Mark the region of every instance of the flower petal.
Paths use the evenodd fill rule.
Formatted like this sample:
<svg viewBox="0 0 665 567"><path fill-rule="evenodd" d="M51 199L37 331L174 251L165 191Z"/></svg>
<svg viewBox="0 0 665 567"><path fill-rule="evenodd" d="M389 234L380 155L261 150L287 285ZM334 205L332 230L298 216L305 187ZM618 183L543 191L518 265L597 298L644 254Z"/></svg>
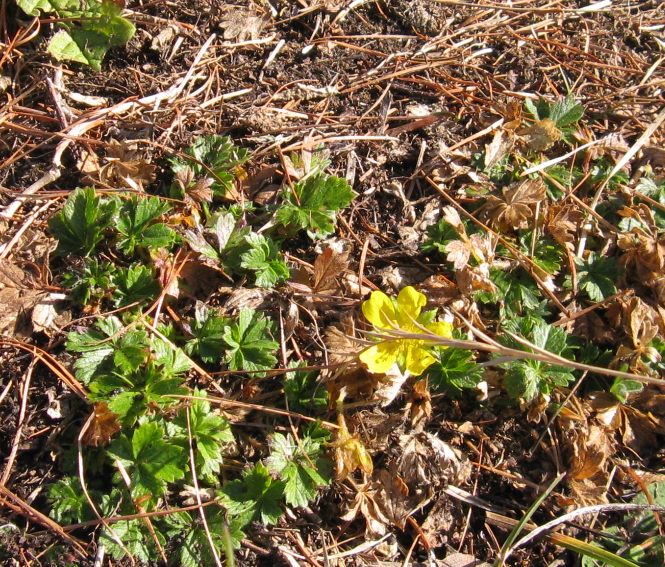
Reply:
<svg viewBox="0 0 665 567"><path fill-rule="evenodd" d="M362 311L365 318L377 328L387 330L396 328L396 315L394 305L392 299L382 292L377 290L372 292L369 300L364 301L362 305Z"/></svg>
<svg viewBox="0 0 665 567"><path fill-rule="evenodd" d="M426 328L435 334L445 338L451 338L453 329L452 324L445 322L435 322L427 325L426 324Z"/></svg>
<svg viewBox="0 0 665 567"><path fill-rule="evenodd" d="M370 372L379 374L387 372L395 362L399 354L399 345L392 341L385 341L377 344L360 353L359 358L367 367Z"/></svg>
<svg viewBox="0 0 665 567"><path fill-rule="evenodd" d="M411 286L405 286L399 293L397 297L398 312L397 315L400 328L407 329L411 328L420 314L421 309L425 306L427 299L425 295L419 292Z"/></svg>
<svg viewBox="0 0 665 567"><path fill-rule="evenodd" d="M404 367L412 376L420 376L427 368L433 364L436 360L427 350L416 344L411 344L407 347L404 359Z"/></svg>

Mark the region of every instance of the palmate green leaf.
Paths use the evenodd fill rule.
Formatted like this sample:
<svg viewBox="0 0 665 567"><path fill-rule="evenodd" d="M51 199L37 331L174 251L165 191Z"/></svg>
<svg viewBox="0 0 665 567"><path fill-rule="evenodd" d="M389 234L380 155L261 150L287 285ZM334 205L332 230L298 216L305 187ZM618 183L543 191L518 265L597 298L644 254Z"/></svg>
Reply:
<svg viewBox="0 0 665 567"><path fill-rule="evenodd" d="M161 374L166 377L173 377L186 372L191 368L192 364L190 360L180 348L159 338L153 337L151 340L151 346L154 358L155 365L160 368Z"/></svg>
<svg viewBox="0 0 665 567"><path fill-rule="evenodd" d="M220 494L223 503L230 515L240 518L247 522L254 520L259 521L265 525L270 525L276 523L283 513L281 503L284 493L285 483L274 479L267 468L262 463L257 463L254 467L244 472L242 478L225 484Z"/></svg>
<svg viewBox="0 0 665 567"><path fill-rule="evenodd" d="M234 438L228 420L221 416L211 412L210 404L201 398L206 396L205 391L194 390L193 399L189 408L189 430L187 424L187 410L183 410L174 423L188 436L191 431L191 437L195 441L196 455L196 466L198 474L206 477L219 473L223 458L222 448L234 442Z"/></svg>
<svg viewBox="0 0 665 567"><path fill-rule="evenodd" d="M165 440L165 432L161 426L152 422L145 422L133 431L131 438L125 433L112 441L107 450L109 456L120 461L127 470L132 481L131 492L133 498L144 496L149 496L149 501L153 503L166 493L167 484L183 478L187 469L187 457L182 448Z"/></svg>
<svg viewBox="0 0 665 567"><path fill-rule="evenodd" d="M163 517L167 527L167 535L174 539L178 538L179 545L173 555L175 559L177 555L177 565L185 567L213 567L217 564L211 551L209 540L201 521L199 513L179 512ZM227 523L225 516L224 509L215 505L210 505L203 508L210 534L218 556L223 557L226 550L224 534L227 529L230 536L232 549L238 549L246 535L242 532L242 526L234 517ZM225 564L232 564L228 560Z"/></svg>
<svg viewBox="0 0 665 567"><path fill-rule="evenodd" d="M122 204L118 213L117 229L119 233L117 248L127 254L132 254L136 246L151 248L167 247L174 243L175 237L175 232L163 223L153 223L157 219L170 210L169 204L156 197L143 197L133 196Z"/></svg>
<svg viewBox="0 0 665 567"><path fill-rule="evenodd" d="M226 345L225 361L231 370L265 370L273 368L277 362L274 353L280 345L272 339L273 324L271 320L254 310L243 309L239 313L237 321L225 326L222 337ZM257 376L261 376L265 373L256 373Z"/></svg>
<svg viewBox="0 0 665 567"><path fill-rule="evenodd" d="M582 117L584 113L584 107L579 103L575 99L572 95L568 95L568 96L555 102L550 108L549 117L556 124L559 129L563 129L577 123Z"/></svg>
<svg viewBox="0 0 665 567"><path fill-rule="evenodd" d="M79 478L74 476L62 478L55 483L49 486L47 496L51 508L49 514L53 519L60 523L78 523L89 519L92 514L87 498L81 487Z"/></svg>
<svg viewBox="0 0 665 567"><path fill-rule="evenodd" d="M509 395L515 399L522 399L530 401L540 394L547 395L556 387L565 387L576 378L568 368L552 365L537 361L525 359L513 361L502 365L506 370L504 378L504 386ZM516 335L521 335L538 348L566 358L570 356L570 350L568 346L568 336L563 329L548 324L541 319L526 317L505 321L504 328ZM531 350L512 338L505 336L500 339L505 345L515 349L531 352Z"/></svg>
<svg viewBox="0 0 665 567"><path fill-rule="evenodd" d="M287 190L284 194L284 201L276 213L276 221L286 227L297 229L306 229L310 234L322 236L332 233L335 228L337 211L346 207L351 203L355 195L347 181L339 177L320 174L296 183L292 190Z"/></svg>
<svg viewBox="0 0 665 567"><path fill-rule="evenodd" d="M74 363L77 378L85 384L89 383L92 377L97 374L108 372L115 368L126 373L136 370L146 360L148 339L146 332L140 329L133 329L127 332L122 332L123 326L118 317L113 316L103 319L99 318L95 324L96 329L89 329L84 333L72 332L68 334L66 346L67 350L82 354Z"/></svg>
<svg viewBox="0 0 665 567"><path fill-rule="evenodd" d="M82 271L74 271L63 274L62 279L63 286L70 290L69 296L73 301L83 305L87 305L92 301L97 301L101 300L112 286L112 279L116 269L114 264L104 261L99 261L95 258L88 258L83 267Z"/></svg>
<svg viewBox="0 0 665 567"><path fill-rule="evenodd" d="M615 283L621 274L620 267L614 258L608 258L597 255L591 251L586 260L575 258L575 263L577 267L577 281L579 289L585 292L589 299L595 302L599 302L616 293L617 288ZM572 287L571 279L567 276L566 283L567 287Z"/></svg>
<svg viewBox="0 0 665 567"><path fill-rule="evenodd" d="M309 413L311 412L318 413L324 411L328 405L328 392L323 383L319 379L318 372L306 371L295 369L291 372L288 372L285 377L284 384L284 392L287 398L290 410Z"/></svg>
<svg viewBox="0 0 665 567"><path fill-rule="evenodd" d="M223 338L226 326L230 323L230 319L220 316L213 310L207 308L203 303L198 303L195 312L195 319L190 326L193 338L186 343L184 348L187 353L191 355L198 355L205 363L212 363L221 360L226 348L226 344Z"/></svg>
<svg viewBox="0 0 665 567"><path fill-rule="evenodd" d="M187 390L182 384L184 378L167 374L152 361L143 368L135 372L124 374L116 372L99 376L90 382L89 386L91 399L108 401L109 410L118 415L123 424L130 425L136 422L143 414L153 411L157 408L165 408L176 405L178 401L177 396L187 395Z"/></svg>
<svg viewBox="0 0 665 567"><path fill-rule="evenodd" d="M330 464L323 456L320 442L308 436L303 437L298 444L289 433L287 436L275 432L270 439L271 454L266 461L267 468L274 474L284 481L284 495L287 504L297 507L305 506L316 497L317 489L330 484Z"/></svg>
<svg viewBox="0 0 665 567"><path fill-rule="evenodd" d="M86 257L93 252L98 244L103 240L105 230L110 226L116 210L117 204L116 199L108 199L97 196L92 188L76 189L68 198L62 210L51 218L49 222L49 228L51 232L58 240L57 252L80 254Z"/></svg>
<svg viewBox="0 0 665 567"><path fill-rule="evenodd" d="M148 266L140 264L134 264L126 268L119 268L113 278L113 282L115 286L113 297L114 302L117 307L123 307L136 302L142 302L152 300L159 294L160 287L151 270Z"/></svg>
<svg viewBox="0 0 665 567"><path fill-rule="evenodd" d="M245 240L250 246L249 250L241 255L241 267L254 273L256 286L272 289L278 282L287 280L290 276L290 272L285 262L279 255L279 250L273 241L261 234L251 233L246 236Z"/></svg>
<svg viewBox="0 0 665 567"><path fill-rule="evenodd" d="M431 387L438 391L448 391L454 394L459 394L465 389L474 389L481 382L483 374L483 368L475 362L473 352L467 350L454 348L438 348L432 352L437 360L427 371L427 376Z"/></svg>
<svg viewBox="0 0 665 567"><path fill-rule="evenodd" d="M110 527L101 531L100 536L100 545L103 545L107 553L116 560L121 560L126 556L125 549L128 551L134 559L146 564L153 560L157 559L158 553L155 547L153 538L143 520L134 520L114 522ZM165 542L163 535L157 531L155 533L162 546ZM125 548L118 544L117 539L121 540ZM112 528L112 535L110 531Z"/></svg>

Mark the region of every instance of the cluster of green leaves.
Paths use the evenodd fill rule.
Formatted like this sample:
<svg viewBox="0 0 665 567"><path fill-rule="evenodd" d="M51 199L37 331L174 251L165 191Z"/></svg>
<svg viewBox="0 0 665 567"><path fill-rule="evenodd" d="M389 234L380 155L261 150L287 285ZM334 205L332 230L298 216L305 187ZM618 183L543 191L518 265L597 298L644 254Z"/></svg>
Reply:
<svg viewBox="0 0 665 567"><path fill-rule="evenodd" d="M243 473L241 478L226 484L221 491L222 502L231 514L239 519L243 525L253 521L259 521L265 524L275 524L281 516L284 504L296 507L305 506L316 497L318 489L327 486L331 479L331 463L324 454L324 443L330 438L330 433L314 424L305 429L303 436L298 439L289 434L274 433L270 439L270 454L264 463L259 462Z"/></svg>
<svg viewBox="0 0 665 567"><path fill-rule="evenodd" d="M169 248L178 240L175 231L159 220L171 209L168 204L153 196L132 196L124 200L98 195L92 187L73 191L67 200L62 210L52 217L49 222L50 231L58 240L57 252L62 255L73 254L83 257L83 264L63 277L63 284L72 290L72 298L84 304L107 297L111 299L117 308L154 298L159 292L159 286L153 270L142 261L141 254L161 248ZM123 265L91 257L103 246L112 244L125 260L139 260Z"/></svg>
<svg viewBox="0 0 665 567"><path fill-rule="evenodd" d="M37 17L47 16L56 18L58 30L50 39L47 50L57 60L77 62L91 67L100 72L103 59L110 48L123 46L134 36L135 28L131 22L122 16L122 9L113 0L17 0L17 4L26 14Z"/></svg>
<svg viewBox="0 0 665 567"><path fill-rule="evenodd" d="M161 290L160 277L178 245L188 246L209 267L260 287L273 287L291 276L280 249L284 237L304 229L316 237L333 232L338 210L350 203L354 195L346 181L325 174L326 160L313 160L309 176L284 193L282 204L267 206L257 216L253 207L234 205L221 207L219 201L232 190L248 154L223 136L197 137L192 146L170 161L176 180L169 190L184 202L177 204L145 194L107 196L90 188L74 190L62 208L49 222L50 231L58 240L57 254L72 267L61 280L75 302L97 308L124 307L118 314L97 319L91 326L69 332L65 348L74 355L74 374L88 390L90 401L112 425L84 454L85 469L95 471L86 490L100 513L107 516L164 510L164 503L181 500L198 485L201 499L217 499L204 508L208 534L198 513L175 513L152 518L150 526L140 519L115 522L100 532L100 540L111 557L119 559L128 553L141 562L158 561L161 548L170 551L181 565L215 565L215 555L228 555L240 543L249 522L276 523L285 506L305 506L330 482L331 464L324 454L329 433L316 425L302 430L298 436L275 433L269 436L269 454L233 481L222 483L225 451L234 441L229 422L213 409L204 391L190 390L187 383L193 365L227 369L260 377L277 364L276 326L269 316L247 308L230 317L197 301L191 317L183 316L178 327L163 323L154 329L136 311L155 299ZM50 488L51 515L58 521L77 523L96 517L76 476L66 476ZM327 408L327 393L314 373L293 369L284 380L284 389L290 408L315 414ZM189 229L175 232L173 207L187 215Z"/></svg>
<svg viewBox="0 0 665 567"><path fill-rule="evenodd" d="M269 456L243 472L240 478L220 484L219 477L225 449L233 440L228 421L212 412L203 392L194 391L190 405L179 411L175 419L168 421L160 417L144 417L133 431L121 433L105 450L105 460L119 472L112 476L112 488L106 492L97 488L99 477L87 493L103 515L128 515L136 513L135 502L140 502L143 511L149 512L158 508L165 496L172 500L191 491L191 464L188 458L190 445L195 448L195 466L201 499L215 498L216 502L205 507L206 522L218 557L232 552L245 536L244 530L252 521L268 525L276 523L283 514L284 506L305 506L317 496L317 490L330 484L331 462L323 455L330 433L315 425L306 428L298 439L277 433L271 438ZM150 530L142 520L129 520L113 523L103 530L100 537L111 557L120 560L128 553L143 564L159 558L154 539L163 547L170 546L180 565L195 567L215 564L208 538L199 515L186 512L176 512L152 518ZM59 522L75 523L93 519L95 515L77 476L67 476L50 486L48 493L52 517Z"/></svg>

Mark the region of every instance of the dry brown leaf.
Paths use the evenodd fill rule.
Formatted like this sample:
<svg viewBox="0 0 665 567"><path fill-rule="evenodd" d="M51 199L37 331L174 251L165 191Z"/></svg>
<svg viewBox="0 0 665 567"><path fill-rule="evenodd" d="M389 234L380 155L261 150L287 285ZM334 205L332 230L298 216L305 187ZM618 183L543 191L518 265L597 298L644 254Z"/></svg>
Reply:
<svg viewBox="0 0 665 567"><path fill-rule="evenodd" d="M389 520L389 522L401 529L404 529L406 521L414 507L411 505L408 488L403 479L397 474L389 472L383 468L378 471L378 482L379 488L377 492L377 500L383 516Z"/></svg>
<svg viewBox="0 0 665 567"><path fill-rule="evenodd" d="M546 198L546 188L541 178L536 179L528 179L522 182L515 183L504 189L502 199L492 195L488 197L484 209L492 225L502 230L512 230L527 228L534 214L532 207Z"/></svg>
<svg viewBox="0 0 665 567"><path fill-rule="evenodd" d="M118 415L110 411L106 402L99 402L94 405L90 422L83 435L81 440L83 444L96 447L108 445L115 434L122 429L118 419Z"/></svg>
<svg viewBox="0 0 665 567"><path fill-rule="evenodd" d="M445 249L447 261L452 263L455 270L460 270L466 267L471 256L471 249L468 242L465 242L461 240L454 240L447 243Z"/></svg>
<svg viewBox="0 0 665 567"><path fill-rule="evenodd" d="M539 152L547 150L555 143L560 140L562 136L561 132L550 118L537 121L526 129L520 131L519 134L525 138L527 146L531 151Z"/></svg>
<svg viewBox="0 0 665 567"><path fill-rule="evenodd" d="M500 129L495 132L492 142L489 144L485 145L485 155L484 162L485 170L490 169L510 153L514 145L514 137L510 133L503 129Z"/></svg>
<svg viewBox="0 0 665 567"><path fill-rule="evenodd" d="M427 377L416 382L413 386L409 402L406 407L409 413L409 417L414 431L422 431L427 422L430 420L432 413L432 405L431 403L432 397L429 389Z"/></svg>
<svg viewBox="0 0 665 567"><path fill-rule="evenodd" d="M314 272L312 280L312 292L320 294L331 294L339 291L339 284L336 278L346 271L349 263L348 258L349 254L348 250L338 253L328 246L316 259L314 263Z"/></svg>
<svg viewBox="0 0 665 567"><path fill-rule="evenodd" d="M32 310L47 294L38 287L31 276L14 263L8 260L3 260L0 264L0 333L7 332L24 336L28 336L32 329L30 317Z"/></svg>
<svg viewBox="0 0 665 567"><path fill-rule="evenodd" d="M102 182L115 187L124 184L138 191L143 191L146 186L155 180L156 166L150 163L138 150L136 144L131 144L125 141L112 140L106 145L107 152L104 165L99 170L98 177Z"/></svg>
<svg viewBox="0 0 665 567"><path fill-rule="evenodd" d="M393 462L393 470L406 482L412 495L428 496L435 490L442 488L450 484L461 484L468 478L469 470L468 462L462 457L449 445L434 435L428 432L413 432L399 436L397 445L393 449L394 453L399 451L399 455Z"/></svg>
<svg viewBox="0 0 665 567"><path fill-rule="evenodd" d="M355 520L360 513L366 521L367 533L376 536L381 536L385 534L387 527L391 522L383 513L380 506L376 500L381 490L380 485L376 482L372 481L356 487L357 491L350 509L339 519L349 522Z"/></svg>
<svg viewBox="0 0 665 567"><path fill-rule="evenodd" d="M577 231L583 219L583 216L578 208L569 205L561 204L553 204L548 208L545 225L546 229L555 241L561 245L567 248L570 252L574 252L574 243Z"/></svg>
<svg viewBox="0 0 665 567"><path fill-rule="evenodd" d="M224 30L223 35L224 39L229 40L234 40L240 42L249 39L257 39L260 35L267 22L263 15L250 8L243 8L238 6L234 6L226 12L218 26Z"/></svg>
<svg viewBox="0 0 665 567"><path fill-rule="evenodd" d="M569 473L570 478L577 480L586 480L595 476L600 472L605 471L607 461L613 453L614 445L605 428L595 425L591 425L575 431L572 436L572 451Z"/></svg>

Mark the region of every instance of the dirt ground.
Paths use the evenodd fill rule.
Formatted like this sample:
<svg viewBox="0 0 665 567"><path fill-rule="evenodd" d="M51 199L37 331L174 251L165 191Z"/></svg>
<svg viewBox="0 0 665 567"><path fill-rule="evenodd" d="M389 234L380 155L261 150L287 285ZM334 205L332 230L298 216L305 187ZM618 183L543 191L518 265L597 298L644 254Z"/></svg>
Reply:
<svg viewBox="0 0 665 567"><path fill-rule="evenodd" d="M129 1L123 9L137 31L127 46L111 48L99 73L81 65L57 62L43 49L55 23L42 17L39 32L27 41L33 21L10 0L2 2L0 73L0 450L0 563L8 565L97 565L99 525L65 528L49 517L48 486L76 469L77 438L90 412L85 386L71 380L74 356L64 348L68 331L88 329L96 316L106 317L111 307L101 302L93 311L71 303L62 276L77 269L76 258L58 255L47 223L75 188L93 185L103 193L136 189L164 197L173 180L169 160L202 135L226 135L251 155L228 203L272 203L291 174L289 156L324 152L330 161L327 171L347 180L357 196L339 215L334 238L349 253L339 287L323 306L302 300L296 277L257 299L258 308L278 321L295 311L290 340L281 344L290 359L321 367L332 397L346 386L346 423L373 458L375 477L356 470L348 479L334 480L307 506L290 511L271 527L254 522L236 553L237 565L447 565L445 557L494 562L510 530L497 517L519 520L559 473L567 473L530 520L539 525L586 504L626 502L664 474L665 388L658 383L662 367L622 368L654 379L619 409L603 398L612 380L590 373L579 389L557 388L537 403L519 403L502 393L502 368L484 366L484 389L456 395L418 390L412 378L387 406L376 400L377 383L363 373L344 378L327 369L327 330L360 320L360 303L378 288L393 296L407 284L425 292L432 307L455 309L454 326L466 319L493 338L502 326L499 309L466 296L446 256L422 249L428 231L455 201L514 243L517 234L475 205L489 195L502 193L479 163L529 99L556 101L570 93L585 111L574 133L576 146L604 138L609 169L621 161L622 184L632 189L645 174L663 180L665 4L656 0L608 2L608 8L588 9L589 1L458 2L441 0ZM576 339L616 353L629 339L622 316L631 297L640 298L653 314L654 340L662 335L664 306L660 283L639 277L630 264L608 300L585 302L562 286L585 228L577 224L549 296L549 318ZM372 531L369 511L348 515L380 471L399 463L410 443L417 443L423 476L402 482L411 512L402 523L376 516L383 528ZM229 414L241 447L228 466L234 473L262 458L268 430L290 431L288 420L255 408ZM253 288L246 280L213 275L191 294L170 304L169 321L193 316L197 300L231 311L235 288ZM218 379L220 387L235 401L284 408L280 380L251 381L229 372ZM580 565L579 556L544 537L513 552L507 565ZM311 269L326 247L302 233L284 241L282 251L292 271ZM623 516L602 513L594 523L586 516L570 520L559 532L590 541ZM431 459L432 436L453 450L466 469L450 481ZM116 176L85 166L93 155L106 164L117 140L135 153L117 159L129 168ZM624 258L618 248L602 248L604 204L629 194L620 186L611 197L605 192L589 240L606 254ZM581 183L562 200L587 215L599 185ZM542 160L565 155L572 148L559 139L541 152ZM624 426L608 426L609 407L624 416ZM213 389L193 372L187 385ZM103 565L130 565L132 560L105 557ZM663 239L656 235L653 254L662 260ZM333 403L318 418L335 423ZM46 304L55 306L46 319L34 316ZM184 497L171 493L169 506L183 506ZM384 486L380 498L399 500ZM519 263L505 252L504 265ZM645 206L665 210L662 204L649 201ZM594 463L585 453L603 453Z"/></svg>

